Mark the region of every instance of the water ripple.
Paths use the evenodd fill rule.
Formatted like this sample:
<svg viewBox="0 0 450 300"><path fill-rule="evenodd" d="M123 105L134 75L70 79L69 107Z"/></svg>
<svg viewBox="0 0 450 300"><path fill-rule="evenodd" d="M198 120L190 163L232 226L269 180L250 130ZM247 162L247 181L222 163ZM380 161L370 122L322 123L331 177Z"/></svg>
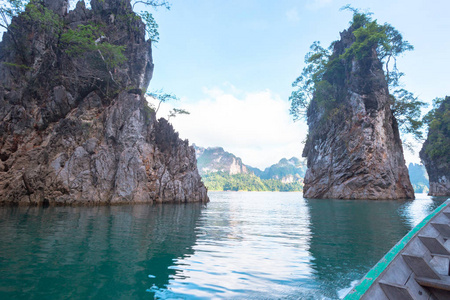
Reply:
<svg viewBox="0 0 450 300"><path fill-rule="evenodd" d="M144 205L110 207L0 208L0 299L150 299L326 299L339 299L351 286L352 282L361 278L395 243L436 206L445 200L421 196L416 201L351 201L303 199L300 193L210 193L211 202L206 208L199 204L150 206Z"/></svg>

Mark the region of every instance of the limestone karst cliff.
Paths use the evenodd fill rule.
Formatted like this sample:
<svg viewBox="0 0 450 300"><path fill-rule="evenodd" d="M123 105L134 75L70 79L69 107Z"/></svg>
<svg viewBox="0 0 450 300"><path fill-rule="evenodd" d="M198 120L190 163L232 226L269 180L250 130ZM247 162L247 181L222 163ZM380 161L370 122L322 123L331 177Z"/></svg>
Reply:
<svg viewBox="0 0 450 300"><path fill-rule="evenodd" d="M202 175L213 172L224 172L231 175L240 174L248 174L249 172L247 166L243 164L241 158L237 157L233 154L225 151L222 147L210 147L206 148L200 147L193 145L196 151L196 155L198 163L199 172Z"/></svg>
<svg viewBox="0 0 450 300"><path fill-rule="evenodd" d="M262 171L256 168L249 167L250 171L253 171L256 175L262 179L272 179L279 180L283 183L303 182L303 180L306 170L306 159L299 159L295 157L291 157L290 159L283 158L277 163L270 166L266 168Z"/></svg>
<svg viewBox="0 0 450 300"><path fill-rule="evenodd" d="M68 0L33 1L36 5L14 18L0 45L0 202L14 204L74 204L180 202L208 202L207 192L198 173L194 149L186 141L180 140L170 124L164 119L157 120L154 112L149 108L143 95L152 76L153 66L150 41L145 40L145 25L133 12L129 1L91 0L91 9L87 9L83 1L79 1L75 9L68 12ZM95 46L102 44L103 48L84 45L86 39L95 39ZM122 46L124 59L120 57L116 46Z"/></svg>
<svg viewBox="0 0 450 300"><path fill-rule="evenodd" d="M354 57L347 61L333 60L338 62L322 74L326 84L322 90L332 90L334 99L328 107L319 102L329 96L325 93L316 92L307 112L309 131L303 154L307 159L308 168L304 182L304 198L371 199L414 199L414 192L409 180L408 171L406 167L397 123L390 108L390 96L381 63L377 55L376 48L372 48L367 56L359 58ZM341 33L341 39L333 44L333 51L330 61L341 56L355 41L352 27Z"/></svg>
<svg viewBox="0 0 450 300"><path fill-rule="evenodd" d="M432 111L429 130L427 138L420 152L420 157L426 168L429 176L429 182L430 186L429 191L429 195L436 196L450 196L450 98L448 95L437 108Z"/></svg>

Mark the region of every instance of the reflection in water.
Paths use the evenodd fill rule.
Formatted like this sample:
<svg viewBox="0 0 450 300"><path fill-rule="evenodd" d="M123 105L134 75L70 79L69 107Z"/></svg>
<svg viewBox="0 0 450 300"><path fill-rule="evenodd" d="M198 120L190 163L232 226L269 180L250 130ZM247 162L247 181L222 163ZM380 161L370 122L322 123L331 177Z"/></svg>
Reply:
<svg viewBox="0 0 450 300"><path fill-rule="evenodd" d="M425 194L416 194L417 200L408 202L403 206L399 210L399 214L409 225L412 228L419 224L421 220L422 220L447 199L447 197L430 197Z"/></svg>
<svg viewBox="0 0 450 300"><path fill-rule="evenodd" d="M349 287L352 281L360 279L401 237L445 199L420 196L417 200L404 202L384 201L304 200L299 193L239 193L210 193L211 203L205 208L198 204L150 206L146 205L103 207L0 208L0 299L151 299L155 298L188 299L232 298L273 299L336 299L340 289Z"/></svg>
<svg viewBox="0 0 450 300"><path fill-rule="evenodd" d="M0 274L0 299L85 299L89 298L110 299L149 298L150 294L146 290L154 284L158 286L167 285L170 277L178 272L169 268L174 260L193 253L192 247L195 242L195 225L201 211L201 206L197 204L185 205L147 206L143 205L106 207L94 207L4 208L0 208ZM155 274L156 278L148 278Z"/></svg>
<svg viewBox="0 0 450 300"><path fill-rule="evenodd" d="M323 285L321 289L326 291L326 297L336 298L338 288L344 288L346 284L361 277L367 270L367 265L372 266L397 242L399 238L408 231L408 226L398 218L397 210L401 203L393 201L366 201L318 200L308 199L307 203L310 212L311 228L312 234L310 248L311 255L314 257L313 266L317 280Z"/></svg>
<svg viewBox="0 0 450 300"><path fill-rule="evenodd" d="M199 220L197 229L198 235L194 254L177 261L175 267L181 271L186 279L170 281L169 290L161 290L156 295L165 298L173 297L187 298L233 298L272 299L295 296L296 300L305 290L309 293L314 283L311 279L310 258L308 252L310 234L309 229L308 209L299 193L210 193L211 201ZM302 281L306 287L299 285Z"/></svg>
<svg viewBox="0 0 450 300"><path fill-rule="evenodd" d="M311 235L310 253L314 258L312 266L315 271L314 275L320 283L324 296L334 299L338 297L338 290L347 287L352 282L361 278L374 265L410 230L445 200L435 201L425 196L413 201L397 201L325 200L311 199L305 200L310 211Z"/></svg>

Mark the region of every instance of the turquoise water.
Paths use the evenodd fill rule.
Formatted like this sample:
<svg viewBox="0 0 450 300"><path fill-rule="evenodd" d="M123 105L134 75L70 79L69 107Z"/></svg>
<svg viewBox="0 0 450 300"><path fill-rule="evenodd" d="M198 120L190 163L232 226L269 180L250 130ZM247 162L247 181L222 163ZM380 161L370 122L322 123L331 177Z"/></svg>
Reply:
<svg viewBox="0 0 450 300"><path fill-rule="evenodd" d="M198 204L174 205L95 207L52 207L42 208L4 207L0 209L0 299L210 299L214 298L241 299L338 299L359 279L402 237L446 198L433 198L419 194L414 201L374 201L306 200L298 193L243 192L223 193L210 193L211 202L206 206Z"/></svg>

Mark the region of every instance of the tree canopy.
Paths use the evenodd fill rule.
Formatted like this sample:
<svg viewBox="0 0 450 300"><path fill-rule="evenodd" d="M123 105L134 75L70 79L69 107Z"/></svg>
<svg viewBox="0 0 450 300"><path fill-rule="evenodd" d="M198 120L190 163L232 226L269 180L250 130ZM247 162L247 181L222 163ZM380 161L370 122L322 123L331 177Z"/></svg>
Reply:
<svg viewBox="0 0 450 300"><path fill-rule="evenodd" d="M305 66L301 74L292 84L294 89L289 99L291 103L290 113L295 121L304 118L313 98L318 106L324 108L326 112L325 116L329 118L336 106L337 98L342 97L339 93L339 87L345 84L345 64L355 59L360 60L367 57L371 57L374 48L383 67L386 81L390 89L394 90L391 94L391 109L399 124L400 130L405 133L412 133L416 138L421 139L421 130L423 123L420 117L420 110L425 104L411 93L402 88L399 80L404 74L397 69L397 58L406 51L413 50L413 46L407 41L401 35L392 25L386 23L381 25L371 18L372 13L365 13L346 5L343 9L352 11L353 15L349 30L354 35L354 42L339 55L332 52L336 41L326 49L317 41L313 43L305 57Z"/></svg>
<svg viewBox="0 0 450 300"><path fill-rule="evenodd" d="M152 14L147 10L138 12L138 14L146 25L146 32L147 38L151 40L153 43L157 43L159 40L159 34L158 29L159 27ZM170 10L170 3L165 0L135 0L131 2L134 10L136 4L141 4L145 7L152 7L156 9L160 7Z"/></svg>
<svg viewBox="0 0 450 300"><path fill-rule="evenodd" d="M148 105L149 105L149 108L157 114L160 108L162 103L165 103L171 101L176 101L181 100L175 95L170 93L166 93L162 90L156 90L158 91L148 92L146 93ZM169 111L169 115L167 117L167 121L169 121L171 117L172 118L177 116L178 115L188 115L191 113L190 112L184 109L180 108L173 108ZM157 105L157 106L151 103L152 99L156 100L158 104Z"/></svg>
<svg viewBox="0 0 450 300"><path fill-rule="evenodd" d="M165 0L133 0L131 2L133 10L139 6L147 9L136 13L141 17L142 21L146 24L146 35L148 39L155 43L159 41L158 25L153 16L148 10L150 8L156 9L161 7L170 10L170 3ZM12 18L22 12L24 12L27 5L31 2L35 5L40 5L39 1L21 0L5 0L0 2L0 28L8 29ZM70 0L69 2L72 7L76 5L80 0Z"/></svg>
<svg viewBox="0 0 450 300"><path fill-rule="evenodd" d="M118 83L114 77L114 68L126 61L125 52L125 45L119 45L109 41L104 32L106 25L101 22L92 22L84 25L80 24L75 28L68 28L65 24L63 18L43 5L43 1L37 0L5 0L0 2L0 26L7 30L13 41L18 52L22 58L20 64L13 64L19 66L26 66L28 63L27 55L28 51L21 46L20 38L17 34L20 30L15 23L11 24L12 19L20 14L24 20L27 20L34 28L47 33L46 43L57 43L60 49L70 56L78 56L88 54L92 54L103 61L103 65L109 74L111 82ZM158 26L150 12L146 11L142 11L136 15L132 13L119 16L123 19L128 19L126 23L130 26L130 30L135 30L136 23L134 22L140 18L146 25L146 37L156 43L159 39ZM170 10L170 4L165 0L134 0L131 1L132 7L156 8L162 7ZM70 0L69 2L72 8L82 0Z"/></svg>

